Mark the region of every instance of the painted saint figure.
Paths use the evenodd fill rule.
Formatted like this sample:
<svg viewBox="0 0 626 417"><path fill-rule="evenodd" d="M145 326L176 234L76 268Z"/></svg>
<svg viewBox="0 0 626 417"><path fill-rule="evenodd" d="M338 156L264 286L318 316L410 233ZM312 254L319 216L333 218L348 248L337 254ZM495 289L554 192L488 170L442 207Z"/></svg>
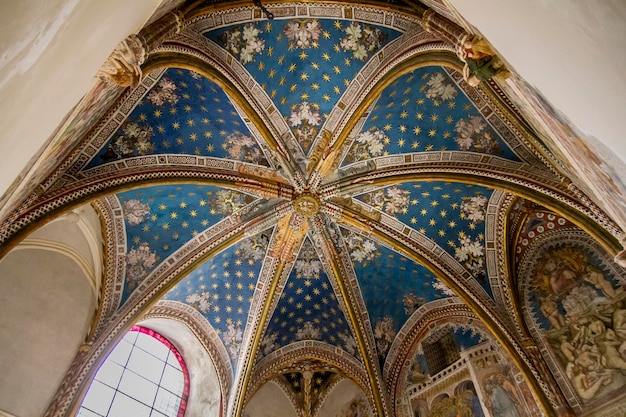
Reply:
<svg viewBox="0 0 626 417"><path fill-rule="evenodd" d="M484 386L487 394L486 402L489 409L491 410L493 417L522 417L518 409L519 400L512 384L501 373L488 378Z"/></svg>

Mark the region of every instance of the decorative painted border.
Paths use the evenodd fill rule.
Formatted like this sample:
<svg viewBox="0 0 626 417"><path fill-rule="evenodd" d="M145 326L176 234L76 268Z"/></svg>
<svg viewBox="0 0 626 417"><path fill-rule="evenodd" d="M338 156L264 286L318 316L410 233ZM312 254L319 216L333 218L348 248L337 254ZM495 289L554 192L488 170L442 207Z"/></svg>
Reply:
<svg viewBox="0 0 626 417"><path fill-rule="evenodd" d="M375 380L377 387L384 390L384 382L378 361L378 357L374 335L368 312L364 301L353 265L344 241L342 239L343 251L338 260L328 238L320 240L319 244L326 258L332 261L340 272L341 277L335 277L332 270L327 272L337 299L344 310L344 314L349 311L346 302L354 307L355 324L348 314L347 319L354 336L362 335L365 346L360 347L366 352L358 351L362 361L374 371L372 376ZM331 223L331 217L321 212L316 218L311 219L318 236L324 236L325 224ZM344 299L340 289L340 278L344 284L348 299ZM388 410L387 399L381 394L382 407ZM373 397L378 394L373 392L374 388L370 382L368 394ZM360 344L357 337L356 342Z"/></svg>
<svg viewBox="0 0 626 417"><path fill-rule="evenodd" d="M508 318L511 326L517 331L518 337L524 337L523 324L517 319L519 315L515 310L516 303L513 299L513 293L509 281L513 282L506 270L507 249L506 240L508 236L506 232L508 226L507 215L515 197L501 190L495 190L488 203L485 218L485 245L486 267L491 288L494 296L494 300L499 308L506 313L504 317Z"/></svg>
<svg viewBox="0 0 626 417"><path fill-rule="evenodd" d="M116 196L112 195L100 200L95 201L94 205L98 210L104 224L104 228L106 232L104 238L106 250L106 262L104 279L104 284L102 288L102 298L99 310L100 311L92 338L96 338L100 336L103 327L108 319L120 305L125 279L126 267L126 236L125 223L121 206Z"/></svg>
<svg viewBox="0 0 626 417"><path fill-rule="evenodd" d="M323 18L349 20L356 20L382 26L402 32L419 24L419 19L415 16L392 10L388 8L371 6L315 3L298 3L266 4L266 8L274 14L275 19L303 18ZM188 26L201 33L227 26L262 19L259 8L247 6L200 15L188 21Z"/></svg>

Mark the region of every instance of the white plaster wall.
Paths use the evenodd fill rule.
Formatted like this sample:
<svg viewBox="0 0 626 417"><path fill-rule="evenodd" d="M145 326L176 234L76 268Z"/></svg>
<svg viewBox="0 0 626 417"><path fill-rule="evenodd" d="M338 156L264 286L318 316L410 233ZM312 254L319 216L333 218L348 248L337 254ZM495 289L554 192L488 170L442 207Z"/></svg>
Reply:
<svg viewBox="0 0 626 417"><path fill-rule="evenodd" d="M325 399L318 413L319 416L331 416L344 415L342 414L347 408L349 403L355 398L360 396L366 398L362 390L352 380L346 379L337 384L329 395Z"/></svg>
<svg viewBox="0 0 626 417"><path fill-rule="evenodd" d="M581 130L595 137L615 152L622 160L626 162L626 141L624 137L623 119L626 108L626 2L622 0L607 0L599 1L577 0L446 0L456 8L458 12L484 35L522 77L539 89L546 98ZM626 173L622 172L622 178L626 178Z"/></svg>
<svg viewBox="0 0 626 417"><path fill-rule="evenodd" d="M116 45L128 35L137 31L156 8L161 0L45 0L21 0L17 1L0 1L0 153L2 160L0 167L0 195L8 188L31 158L47 140L65 116L91 87L94 75Z"/></svg>
<svg viewBox="0 0 626 417"><path fill-rule="evenodd" d="M269 381L262 386L254 395L246 405L243 414L244 417L296 417L297 414L291 402L284 392L279 387L276 383ZM324 414L320 414L322 417Z"/></svg>
<svg viewBox="0 0 626 417"><path fill-rule="evenodd" d="M96 300L91 287L79 266L67 256L46 250L14 250L0 261L0 380L0 410L21 417L33 417L42 415L47 407L80 345L84 341L96 307Z"/></svg>
<svg viewBox="0 0 626 417"><path fill-rule="evenodd" d="M32 233L18 245L17 249L24 246L31 247L50 245L56 250L62 252L68 248L74 251L75 260L83 263L86 273L92 283L94 294L98 296L102 278L103 262L103 239L99 217L93 208L89 205L84 205L65 215L59 217Z"/></svg>
<svg viewBox="0 0 626 417"><path fill-rule="evenodd" d="M156 331L165 337L176 346L183 357L190 373L190 392L185 417L220 416L220 389L216 369L208 353L187 326L174 320L162 319L150 319L137 323L140 325Z"/></svg>

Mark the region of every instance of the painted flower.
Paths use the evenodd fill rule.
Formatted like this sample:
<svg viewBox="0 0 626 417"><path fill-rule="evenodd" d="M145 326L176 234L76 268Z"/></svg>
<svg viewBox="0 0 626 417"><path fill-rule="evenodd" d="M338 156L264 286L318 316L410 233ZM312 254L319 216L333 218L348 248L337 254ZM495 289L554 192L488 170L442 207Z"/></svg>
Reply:
<svg viewBox="0 0 626 417"><path fill-rule="evenodd" d="M489 153L493 154L502 152L500 148L499 142L492 136L491 132L485 132L478 136L475 143L474 149L476 152Z"/></svg>
<svg viewBox="0 0 626 417"><path fill-rule="evenodd" d="M307 320L302 327L298 328L295 336L296 340L321 340L322 336L321 329L318 327L314 326L313 322Z"/></svg>
<svg viewBox="0 0 626 417"><path fill-rule="evenodd" d="M345 51L352 52L354 59L364 60L367 59L368 55L381 48L388 36L378 29L370 25L362 25L357 22L353 22L344 29L346 36L340 40L339 47Z"/></svg>
<svg viewBox="0 0 626 417"><path fill-rule="evenodd" d="M132 289L138 285L143 279L147 277L151 269L154 267L157 260L156 252L152 252L148 243L144 242L137 248L133 247L126 255L126 261L127 265L126 270L126 277L128 281L128 288Z"/></svg>
<svg viewBox="0 0 626 417"><path fill-rule="evenodd" d="M403 190L396 186L392 186L386 189L386 193L388 198L387 203L385 208L385 212L389 214L402 213L408 209L410 193L406 190Z"/></svg>
<svg viewBox="0 0 626 417"><path fill-rule="evenodd" d="M150 208L148 204L142 204L139 200L135 199L125 200L123 204L124 216L130 226L134 226L138 225L144 221L146 217L151 213Z"/></svg>
<svg viewBox="0 0 626 417"><path fill-rule="evenodd" d="M486 153L501 153L499 143L492 135L490 131L484 131L487 126L481 118L477 116L472 116L468 119L460 119L457 123L455 127L457 134L455 141L459 146L459 149L463 151L472 151Z"/></svg>
<svg viewBox="0 0 626 417"><path fill-rule="evenodd" d="M239 45L241 34L240 28L235 28L229 31L228 31L223 35L222 39L224 43L225 48L232 53L236 55L239 53Z"/></svg>
<svg viewBox="0 0 626 417"><path fill-rule="evenodd" d="M427 83L428 88L425 93L426 97L432 99L451 100L455 98L457 94L457 90L452 83L446 81L446 79L442 73L437 72L432 75Z"/></svg>
<svg viewBox="0 0 626 417"><path fill-rule="evenodd" d="M294 268L301 277L307 279L318 277L322 266L321 262L317 259L312 260L308 260L298 259L295 264Z"/></svg>
<svg viewBox="0 0 626 417"><path fill-rule="evenodd" d="M404 213L408 210L408 206L410 201L410 191L404 190L397 186L392 186L382 190L376 190L366 195L366 202L375 208L391 215L399 213Z"/></svg>
<svg viewBox="0 0 626 417"><path fill-rule="evenodd" d="M222 333L222 339L226 348L228 351L234 363L238 359L240 348L243 338L243 334L240 323L229 323L226 331Z"/></svg>
<svg viewBox="0 0 626 417"><path fill-rule="evenodd" d="M375 243L370 240L364 238L352 232L351 231L345 239L348 249L353 260L357 262L361 263L365 261L370 261L376 258L379 254L376 247Z"/></svg>
<svg viewBox="0 0 626 417"><path fill-rule="evenodd" d="M472 241L470 237L464 234L459 240L460 246L455 248L455 258L460 262L471 272L476 275L482 275L484 272L484 246L478 241Z"/></svg>
<svg viewBox="0 0 626 417"><path fill-rule="evenodd" d="M322 121L320 114L309 102L304 101L293 107L290 115L289 122L291 127L298 127L294 132L298 140L306 151L319 131L317 127L321 125Z"/></svg>
<svg viewBox="0 0 626 417"><path fill-rule="evenodd" d="M382 155L386 136L383 132L379 130L371 131L364 132L359 135L356 140L358 143L362 143L367 145L369 153L373 156L378 156Z"/></svg>
<svg viewBox="0 0 626 417"><path fill-rule="evenodd" d="M154 135L154 132L151 126L147 124L140 124L139 121L127 121L121 128L122 135L117 136L109 145L106 153L101 157L106 160L129 157L136 155L144 155L154 150L155 146L150 140Z"/></svg>
<svg viewBox="0 0 626 417"><path fill-rule="evenodd" d="M369 159L373 157L382 156L385 144L389 142L388 138L382 130L375 129L362 132L355 138L354 144L350 150L348 157L350 160L357 161Z"/></svg>
<svg viewBox="0 0 626 417"><path fill-rule="evenodd" d="M403 302L405 313L410 316L412 314L420 307L426 302L425 297L419 297L412 293L406 293L403 297Z"/></svg>
<svg viewBox="0 0 626 417"><path fill-rule="evenodd" d="M358 350L358 347L354 339L350 334L344 333L343 332L338 334L343 343L344 349L347 352L355 356Z"/></svg>
<svg viewBox="0 0 626 417"><path fill-rule="evenodd" d="M488 200L486 196L480 195L470 197L464 197L460 207L461 217L468 219L475 223L480 223L485 220L486 206Z"/></svg>
<svg viewBox="0 0 626 417"><path fill-rule="evenodd" d="M459 149L463 151L469 151L474 142L474 139L470 136L463 136L459 135L455 140L458 145L459 145Z"/></svg>
<svg viewBox="0 0 626 417"><path fill-rule="evenodd" d="M261 38L259 36L262 32L251 23L246 23L243 28L239 27L234 28L227 31L220 38L226 50L227 50L238 58L244 65L254 61L254 55L263 52L265 45L265 41Z"/></svg>
<svg viewBox="0 0 626 417"><path fill-rule="evenodd" d="M178 102L179 97L176 93L177 88L174 82L168 78L164 76L159 82L156 87L152 89L152 90L147 97L147 100L152 104L160 107L167 103L174 105Z"/></svg>
<svg viewBox="0 0 626 417"><path fill-rule="evenodd" d="M243 240L239 245L238 250L238 254L242 260L250 262L250 261L255 262L263 259L266 253L267 247L269 240L267 236L263 234L254 237Z"/></svg>
<svg viewBox="0 0 626 417"><path fill-rule="evenodd" d="M282 31L291 45L300 49L307 49L313 47L317 42L322 32L322 27L319 21L315 20L307 20L303 22L292 21L287 23Z"/></svg>
<svg viewBox="0 0 626 417"><path fill-rule="evenodd" d="M233 159L253 163L261 163L265 161L265 157L256 142L252 137L239 133L233 133L226 137L225 143L225 147L229 155Z"/></svg>
<svg viewBox="0 0 626 417"><path fill-rule="evenodd" d="M209 200L209 204L216 210L216 213L227 215L229 215L236 211L245 205L245 198L243 194L230 190L221 190L216 193L215 197L214 197Z"/></svg>
<svg viewBox="0 0 626 417"><path fill-rule="evenodd" d="M200 293L193 293L186 297L186 302L195 308L202 313L205 314L209 312L213 304L211 301L211 294L207 291Z"/></svg>
<svg viewBox="0 0 626 417"><path fill-rule="evenodd" d="M443 293L443 295L451 297L457 296L456 295L447 285L442 282L438 280L435 280L432 285L433 287Z"/></svg>
<svg viewBox="0 0 626 417"><path fill-rule="evenodd" d="M376 341L377 350L380 357L384 357L388 351L395 337L396 333L394 329L395 326L392 317L386 316L376 322L374 330L374 337Z"/></svg>
<svg viewBox="0 0 626 417"><path fill-rule="evenodd" d="M278 332L267 332L261 342L260 347L262 353L264 357L268 355L278 348L277 340L279 335Z"/></svg>

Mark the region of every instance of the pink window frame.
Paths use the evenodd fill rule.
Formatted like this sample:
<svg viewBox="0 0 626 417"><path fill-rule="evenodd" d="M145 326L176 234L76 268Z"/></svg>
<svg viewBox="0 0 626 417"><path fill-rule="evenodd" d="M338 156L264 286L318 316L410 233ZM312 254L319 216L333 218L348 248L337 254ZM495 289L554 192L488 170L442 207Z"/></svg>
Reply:
<svg viewBox="0 0 626 417"><path fill-rule="evenodd" d="M188 368L182 356L178 350L170 341L160 334L153 330L141 326L135 325L129 331L139 332L145 334L154 338L167 347L176 358L182 370L184 381L184 386L180 404L177 414L177 417L184 417L188 402L190 382Z"/></svg>

